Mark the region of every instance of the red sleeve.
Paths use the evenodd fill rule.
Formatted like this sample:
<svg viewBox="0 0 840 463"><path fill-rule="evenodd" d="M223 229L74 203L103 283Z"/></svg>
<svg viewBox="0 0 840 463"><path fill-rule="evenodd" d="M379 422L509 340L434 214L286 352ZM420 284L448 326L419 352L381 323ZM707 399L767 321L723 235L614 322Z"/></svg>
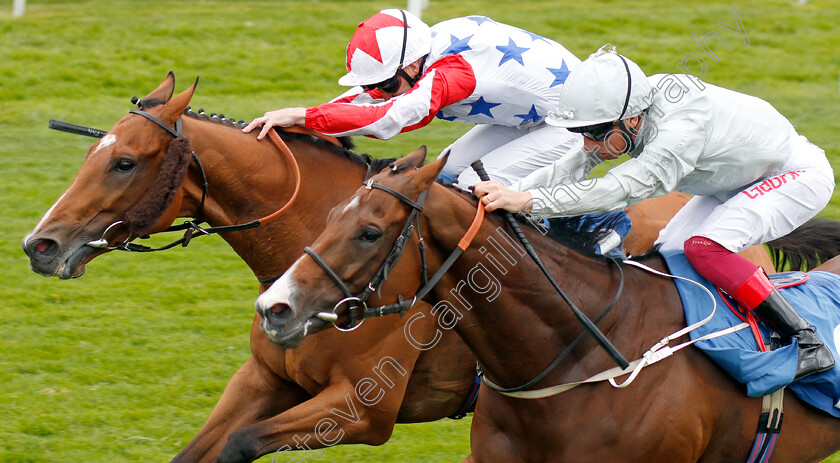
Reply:
<svg viewBox="0 0 840 463"><path fill-rule="evenodd" d="M441 109L468 97L475 91L476 79L471 65L460 55L449 55L439 60L432 65L427 72L436 71L438 80L433 90L429 113L418 123L405 127L401 132L414 130L429 124Z"/></svg>
<svg viewBox="0 0 840 463"><path fill-rule="evenodd" d="M472 67L459 55L449 55L433 64L411 90L390 100L373 104L361 104L343 99L306 109L305 126L331 135L370 135L380 138L389 138L401 132L412 130L425 126L431 121L440 109L468 97L474 91L476 82ZM382 97L378 89L368 93L370 98Z"/></svg>

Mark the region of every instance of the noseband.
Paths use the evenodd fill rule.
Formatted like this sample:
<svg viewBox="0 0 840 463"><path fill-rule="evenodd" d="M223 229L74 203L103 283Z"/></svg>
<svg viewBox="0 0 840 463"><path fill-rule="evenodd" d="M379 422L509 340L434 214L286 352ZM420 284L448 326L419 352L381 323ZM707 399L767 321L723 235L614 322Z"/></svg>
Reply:
<svg viewBox="0 0 840 463"><path fill-rule="evenodd" d="M115 226L126 223L121 220L113 223L107 227L100 239L88 242L87 245L92 247L135 252L149 252L162 251L180 245L186 248L197 231L197 236L244 230L257 227L265 224L275 219L288 210L297 198L301 185L301 179L299 167L293 154L286 144L274 130L270 130L269 137L291 164L295 175L295 186L293 194L289 200L283 207L271 214L262 218L241 224L212 227L202 227L198 225L203 222L203 210L209 187L205 171L197 155L194 151L190 154L197 166L201 177L202 185L202 195L199 205L199 210L196 217L181 224L171 226L161 232L185 231L183 237L167 245L157 248L153 248L130 242L132 235L128 236L125 241L111 246L106 234ZM133 108L128 112L142 116L160 127L176 139L183 137L181 117L176 121L174 128L142 109L142 101L133 96L132 103L138 104L138 108Z"/></svg>

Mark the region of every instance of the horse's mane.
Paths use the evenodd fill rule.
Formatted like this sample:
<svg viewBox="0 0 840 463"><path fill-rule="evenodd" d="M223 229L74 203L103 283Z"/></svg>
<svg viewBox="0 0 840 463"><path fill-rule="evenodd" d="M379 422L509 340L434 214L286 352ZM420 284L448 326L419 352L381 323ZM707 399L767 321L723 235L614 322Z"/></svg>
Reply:
<svg viewBox="0 0 840 463"><path fill-rule="evenodd" d="M276 129L277 133L285 140L294 140L306 142L321 149L343 157L353 162L358 165L366 167L370 164L372 172L377 172L387 167L397 159L394 158L381 159L373 157L367 153L357 154L352 151L355 147L351 137L337 137L341 146L336 146L318 137L299 133L283 131L282 129ZM244 128L247 124L244 120L228 117L223 114L212 113L208 115L203 108L199 109L197 113L189 107L184 111L184 115L198 119L214 122L233 127L240 128Z"/></svg>

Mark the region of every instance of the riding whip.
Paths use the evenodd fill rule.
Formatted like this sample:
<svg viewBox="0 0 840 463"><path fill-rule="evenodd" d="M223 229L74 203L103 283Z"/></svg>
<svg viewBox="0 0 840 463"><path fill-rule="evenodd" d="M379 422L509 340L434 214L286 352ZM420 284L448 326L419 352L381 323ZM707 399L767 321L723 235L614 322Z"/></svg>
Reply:
<svg viewBox="0 0 840 463"><path fill-rule="evenodd" d="M629 365L629 363L618 350L605 336L591 320L582 312L575 305L562 290L558 284L553 278L521 230L516 220L510 212L502 211L506 220L530 256L545 275L556 290L570 307L576 317L583 324L584 328L592 334L596 340L606 351L610 356L621 368L626 369ZM470 165L478 175L481 180L485 181L490 180L489 176L484 169L481 161L477 160Z"/></svg>

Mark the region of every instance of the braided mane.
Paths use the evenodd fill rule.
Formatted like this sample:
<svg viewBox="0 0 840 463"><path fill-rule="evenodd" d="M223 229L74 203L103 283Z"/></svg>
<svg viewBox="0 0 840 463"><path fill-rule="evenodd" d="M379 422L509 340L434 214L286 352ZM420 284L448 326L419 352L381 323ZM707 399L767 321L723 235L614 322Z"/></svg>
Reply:
<svg viewBox="0 0 840 463"><path fill-rule="evenodd" d="M355 146L350 137L337 137L340 146L336 146L320 138L314 136L283 131L282 129L275 129L282 139L304 141L350 160L358 165L366 167L370 164L372 172L377 172L392 164L398 158L389 158L383 159L375 158L366 153L358 154L351 151ZM208 116L203 108L195 112L188 105L183 114L187 116L202 120L206 120L241 129L248 125L245 121L227 117L223 114L212 113ZM145 110L161 104L165 104L167 102L158 98L141 99L135 96L130 101L141 109Z"/></svg>
<svg viewBox="0 0 840 463"><path fill-rule="evenodd" d="M320 138L314 136L298 133L284 131L281 129L275 129L278 134L285 140L300 140L343 157L352 161L358 165L365 166L370 165L373 172L376 172L387 167L397 159L391 158L383 159L375 158L366 153L361 154L357 154L352 151L355 145L350 137L337 137L340 144L338 147ZM184 111L184 115L202 120L206 120L238 128L243 128L248 125L245 121L227 117L223 114L212 113L208 116L203 108L195 112L189 107Z"/></svg>

